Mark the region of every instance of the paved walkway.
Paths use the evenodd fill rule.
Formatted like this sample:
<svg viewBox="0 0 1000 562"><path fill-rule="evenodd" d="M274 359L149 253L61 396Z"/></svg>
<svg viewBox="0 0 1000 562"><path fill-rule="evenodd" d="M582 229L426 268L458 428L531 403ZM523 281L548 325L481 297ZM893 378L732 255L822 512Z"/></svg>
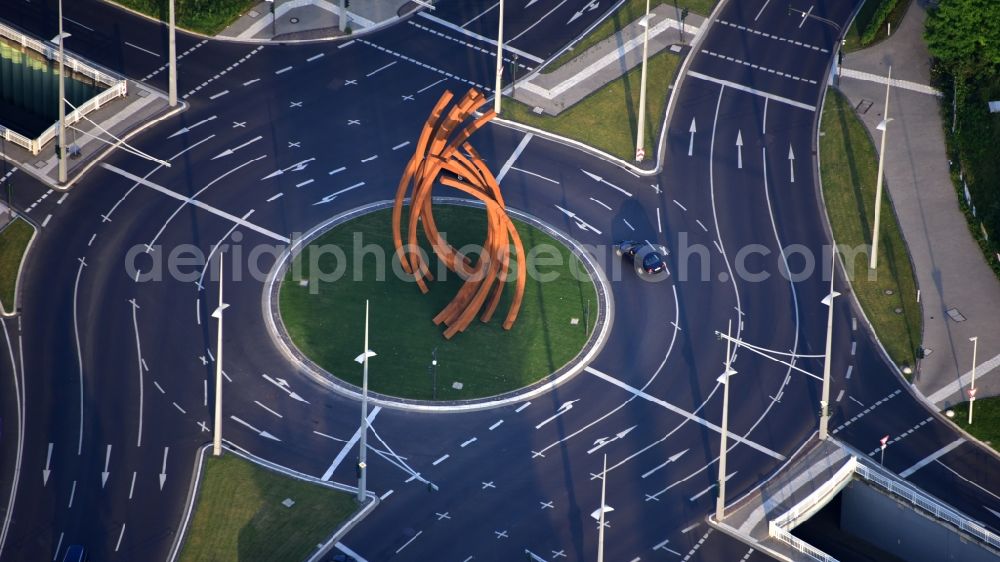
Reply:
<svg viewBox="0 0 1000 562"><path fill-rule="evenodd" d="M275 0L274 5L263 0L221 32L219 37L249 40L297 40L331 38L343 35L339 29L341 13L339 0ZM375 27L396 19L400 15L421 8L418 4L409 0L351 0L351 6L347 12L348 26L354 31ZM275 10L272 16L271 7Z"/></svg>
<svg viewBox="0 0 1000 562"><path fill-rule="evenodd" d="M518 82L514 92L514 98L535 108L535 112L556 115L640 64L642 56L643 30L637 18L617 33L582 52L570 61L551 72L546 73L545 69ZM684 23L684 41L678 32L680 26L673 6L661 5L651 11L648 55L652 56L667 48L680 53L683 42L690 44L706 19L696 14L689 14Z"/></svg>
<svg viewBox="0 0 1000 562"><path fill-rule="evenodd" d="M924 319L923 346L931 352L921 363L914 382L917 389L932 403L944 408L964 400L971 375L973 345L968 338L978 336L978 366L976 374L977 397L1000 395L1000 318L996 307L1000 300L1000 283L986 264L961 212L950 176L937 98L929 88L930 58L922 37L926 0L914 0L900 27L889 39L868 49L846 55L840 88L857 108L865 100L873 102L870 109L859 115L875 140L881 137L875 127L882 118L886 75L891 64L893 85L890 96L887 151L885 163L887 183L916 271Z"/></svg>

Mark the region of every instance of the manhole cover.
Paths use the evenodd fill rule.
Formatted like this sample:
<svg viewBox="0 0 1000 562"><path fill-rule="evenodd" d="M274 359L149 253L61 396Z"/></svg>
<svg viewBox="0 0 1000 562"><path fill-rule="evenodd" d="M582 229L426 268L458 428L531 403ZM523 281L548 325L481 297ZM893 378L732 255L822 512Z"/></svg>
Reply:
<svg viewBox="0 0 1000 562"><path fill-rule="evenodd" d="M957 308L951 308L946 311L949 316L953 320L957 322L963 322L967 319L963 314L959 312Z"/></svg>
<svg viewBox="0 0 1000 562"><path fill-rule="evenodd" d="M898 315L903 313L903 309L901 308L895 308L894 310L895 314L897 314Z"/></svg>
<svg viewBox="0 0 1000 562"><path fill-rule="evenodd" d="M288 21L292 24L296 24L299 23L299 18L293 17Z"/></svg>
<svg viewBox="0 0 1000 562"><path fill-rule="evenodd" d="M893 295L894 293L894 291L890 289L883 290L885 295Z"/></svg>
<svg viewBox="0 0 1000 562"><path fill-rule="evenodd" d="M255 10L250 10L248 13L249 17L253 18L257 18L260 14Z"/></svg>

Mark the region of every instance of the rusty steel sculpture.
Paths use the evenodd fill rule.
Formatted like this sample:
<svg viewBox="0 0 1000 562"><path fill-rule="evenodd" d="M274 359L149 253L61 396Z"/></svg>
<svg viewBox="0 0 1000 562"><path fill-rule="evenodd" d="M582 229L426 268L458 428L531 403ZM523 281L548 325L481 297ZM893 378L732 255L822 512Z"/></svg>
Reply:
<svg viewBox="0 0 1000 562"><path fill-rule="evenodd" d="M492 109L463 126L464 122L487 101L481 92L471 89L445 113L453 97L450 91L444 92L428 118L398 186L392 217L393 237L397 256L406 272L413 275L422 293L428 293L427 280L434 279L418 247L417 229L420 224L436 256L451 271L462 275L465 281L453 300L433 318L434 324L447 326L443 335L449 339L469 326L478 313L482 322L489 322L499 304L504 289L511 274L510 247L512 243L516 256L516 279L515 292L502 327L508 330L514 325L522 302L526 282L523 246L518 233L509 217L496 179L467 139L496 115ZM476 264L447 243L438 230L433 216L432 189L436 182L473 196L484 204L488 220L486 238ZM408 195L410 203L405 246L401 229L404 202Z"/></svg>

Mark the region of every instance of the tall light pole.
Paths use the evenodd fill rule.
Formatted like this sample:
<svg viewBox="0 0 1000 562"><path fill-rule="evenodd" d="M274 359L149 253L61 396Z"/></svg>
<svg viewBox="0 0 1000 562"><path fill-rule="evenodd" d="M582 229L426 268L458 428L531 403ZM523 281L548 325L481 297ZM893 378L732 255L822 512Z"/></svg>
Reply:
<svg viewBox="0 0 1000 562"><path fill-rule="evenodd" d="M975 399L975 392L976 394L975 383L976 367L978 340L978 336L968 338L974 344L973 351L973 359L971 381L969 393L969 404L968 423L970 426L973 422L973 407Z"/></svg>
<svg viewBox="0 0 1000 562"><path fill-rule="evenodd" d="M499 19L498 28L497 51L496 76L496 81L494 103L494 111L498 116L501 112L502 79L503 61L503 32L504 10L504 0L499 0Z"/></svg>
<svg viewBox="0 0 1000 562"><path fill-rule="evenodd" d="M58 116L59 120L58 131L58 146L57 150L58 166L58 180L61 185L67 183L67 166L65 156L66 149L65 140L65 101L64 64L64 41L62 7L62 0L59 0L58 7L58 36L59 40L58 65L59 78L58 89Z"/></svg>
<svg viewBox="0 0 1000 562"><path fill-rule="evenodd" d="M605 452L603 463L602 480L601 501L599 515L599 537L597 562L603 562L604 558L604 539L605 517L606 486L607 476L607 455Z"/></svg>
<svg viewBox="0 0 1000 562"><path fill-rule="evenodd" d="M347 8L348 0L339 0L340 8L339 29L342 33L346 30L348 18L347 13Z"/></svg>
<svg viewBox="0 0 1000 562"><path fill-rule="evenodd" d="M366 461L368 422L367 418L368 394L368 358L377 355L369 349L369 302L366 298L365 319L364 352L354 360L363 365L363 373L361 422L362 426L359 443L358 472L359 482L357 499L359 503L364 503L366 494Z"/></svg>
<svg viewBox="0 0 1000 562"><path fill-rule="evenodd" d="M883 119L876 128L882 132L876 192L875 207L875 214L873 230L872 249L872 253L870 257L870 269L877 269L877 263L880 217L882 192L883 186L883 176L885 153L887 130L888 122L892 120L888 117L888 108L891 79L891 67L890 65L887 79L885 104L883 115Z"/></svg>
<svg viewBox="0 0 1000 562"><path fill-rule="evenodd" d="M175 9L175 0L169 0L169 20L168 24L169 28L168 34L169 38L168 42L169 72L168 80L169 82L169 107L175 107L177 103L177 78L176 55L176 42Z"/></svg>
<svg viewBox="0 0 1000 562"><path fill-rule="evenodd" d="M213 447L213 456L221 456L222 420L222 395L223 387L222 383L223 361L223 312L229 305L223 302L223 256L220 250L219 257L219 304L211 316L218 321L217 331L215 397L215 413Z"/></svg>
<svg viewBox="0 0 1000 562"><path fill-rule="evenodd" d="M641 162L645 156L644 149L645 139L644 130L647 71L648 45L648 35L650 15L649 11L650 7L649 0L646 0L646 15L639 21L639 25L644 27L642 64L641 71L639 105L637 125L636 145L635 162Z"/></svg>
<svg viewBox="0 0 1000 562"><path fill-rule="evenodd" d="M716 504L716 520L721 522L724 516L725 502L726 466L728 422L729 382L730 376L738 373L731 366L731 320L727 329L727 347L724 373L718 377L718 381L723 384L723 404L722 423L720 437L720 454L719 461L718 494Z"/></svg>
<svg viewBox="0 0 1000 562"><path fill-rule="evenodd" d="M820 301L828 307L827 329L825 349L825 354L820 416L819 438L824 440L828 437L830 381L831 363L832 335L834 300L840 294L834 290L834 284L836 257L835 247L832 248L831 256L830 293Z"/></svg>

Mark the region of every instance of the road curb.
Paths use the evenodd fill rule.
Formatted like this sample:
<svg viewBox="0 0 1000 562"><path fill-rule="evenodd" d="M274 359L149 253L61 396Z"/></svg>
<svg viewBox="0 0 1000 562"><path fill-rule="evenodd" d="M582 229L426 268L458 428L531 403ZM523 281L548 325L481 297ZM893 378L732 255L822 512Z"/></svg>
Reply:
<svg viewBox="0 0 1000 562"><path fill-rule="evenodd" d="M591 254L571 237L529 214L508 207L508 214L539 229L561 242L581 260L593 280L597 294L598 306L594 329L588 341L576 356L554 372L528 386L495 396L450 402L407 399L395 397L369 391L369 402L385 407L425 413L457 413L489 409L521 402L549 391L567 382L581 372L603 348L608 340L614 317L613 298L609 281ZM278 350L295 366L296 370L323 387L354 400L362 400L362 389L336 377L317 365L297 349L287 334L280 317L278 296L280 280L291 265L292 259L307 244L332 228L349 220L374 211L391 208L395 201L381 200L343 212L321 223L291 244L279 257L268 276L261 299L266 328ZM479 207L484 206L477 201L450 197L434 197L434 202Z"/></svg>

